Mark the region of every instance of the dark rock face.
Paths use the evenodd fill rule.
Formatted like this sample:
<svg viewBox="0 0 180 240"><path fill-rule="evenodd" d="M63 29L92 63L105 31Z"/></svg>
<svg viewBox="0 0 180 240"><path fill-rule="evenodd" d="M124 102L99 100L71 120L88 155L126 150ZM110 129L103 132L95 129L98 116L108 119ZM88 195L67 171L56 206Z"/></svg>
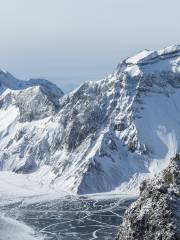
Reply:
<svg viewBox="0 0 180 240"><path fill-rule="evenodd" d="M139 199L126 211L122 225L121 225L119 234L117 240L171 240L180 240L180 154L177 154L175 158L171 159L169 166L161 173L152 180L144 181L141 185L140 189L141 191Z"/></svg>

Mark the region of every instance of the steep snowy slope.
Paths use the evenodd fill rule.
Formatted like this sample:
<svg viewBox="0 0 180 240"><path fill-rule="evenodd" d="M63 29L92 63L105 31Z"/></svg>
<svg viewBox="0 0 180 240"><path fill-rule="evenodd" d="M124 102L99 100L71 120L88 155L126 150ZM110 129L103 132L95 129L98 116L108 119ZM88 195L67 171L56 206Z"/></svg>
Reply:
<svg viewBox="0 0 180 240"><path fill-rule="evenodd" d="M40 171L46 166L47 171L41 181L52 185L57 189L63 187L67 190L73 191L81 194L114 190L123 191L132 191L147 174L153 174L168 165L168 159L178 151L180 142L180 50L180 46L176 45L154 52L145 50L133 57L126 60L119 64L115 72L105 79L95 82L87 82L71 93L62 97L58 91L54 91L46 84L47 90L40 81L30 81L28 86L18 81L13 88L2 91L1 100L0 118L2 123L0 128L0 170L8 170L25 173ZM5 80L2 80L3 85Z"/></svg>

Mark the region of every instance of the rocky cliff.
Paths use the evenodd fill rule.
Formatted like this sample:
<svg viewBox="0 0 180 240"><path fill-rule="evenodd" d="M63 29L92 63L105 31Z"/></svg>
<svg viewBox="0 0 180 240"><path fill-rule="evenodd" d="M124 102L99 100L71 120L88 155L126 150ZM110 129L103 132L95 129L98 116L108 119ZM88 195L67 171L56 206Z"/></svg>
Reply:
<svg viewBox="0 0 180 240"><path fill-rule="evenodd" d="M178 154L173 158L172 158L168 167L162 172L151 180L147 180L143 181L140 187L140 196L138 200L126 211L123 222L121 226L119 235L116 240L180 240L180 154Z"/></svg>

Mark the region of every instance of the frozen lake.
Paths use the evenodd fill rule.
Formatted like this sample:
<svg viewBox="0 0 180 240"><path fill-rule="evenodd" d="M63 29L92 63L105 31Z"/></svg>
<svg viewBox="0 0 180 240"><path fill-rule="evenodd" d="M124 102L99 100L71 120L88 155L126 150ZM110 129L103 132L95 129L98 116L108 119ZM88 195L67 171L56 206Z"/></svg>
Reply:
<svg viewBox="0 0 180 240"><path fill-rule="evenodd" d="M98 195L100 196L82 196L80 197L70 196L48 200L43 199L36 200L32 197L18 199L11 201L5 201L7 200L0 201L0 212L2 217L0 219L0 240L28 240L32 239L65 240L86 240L99 239L106 240L113 239L116 235L125 210L134 199L118 195L108 196Z"/></svg>

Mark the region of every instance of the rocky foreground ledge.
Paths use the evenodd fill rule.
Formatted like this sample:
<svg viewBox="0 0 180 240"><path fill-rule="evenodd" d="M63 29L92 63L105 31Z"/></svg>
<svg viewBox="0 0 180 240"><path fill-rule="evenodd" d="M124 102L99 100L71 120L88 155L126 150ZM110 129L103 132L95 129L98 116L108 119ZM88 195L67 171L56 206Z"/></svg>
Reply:
<svg viewBox="0 0 180 240"><path fill-rule="evenodd" d="M140 196L136 202L132 204L125 214L124 219L119 232L118 236L115 240L180 240L180 154L178 154L173 158L172 158L168 167L157 176L156 176L151 180L144 180L140 187Z"/></svg>

